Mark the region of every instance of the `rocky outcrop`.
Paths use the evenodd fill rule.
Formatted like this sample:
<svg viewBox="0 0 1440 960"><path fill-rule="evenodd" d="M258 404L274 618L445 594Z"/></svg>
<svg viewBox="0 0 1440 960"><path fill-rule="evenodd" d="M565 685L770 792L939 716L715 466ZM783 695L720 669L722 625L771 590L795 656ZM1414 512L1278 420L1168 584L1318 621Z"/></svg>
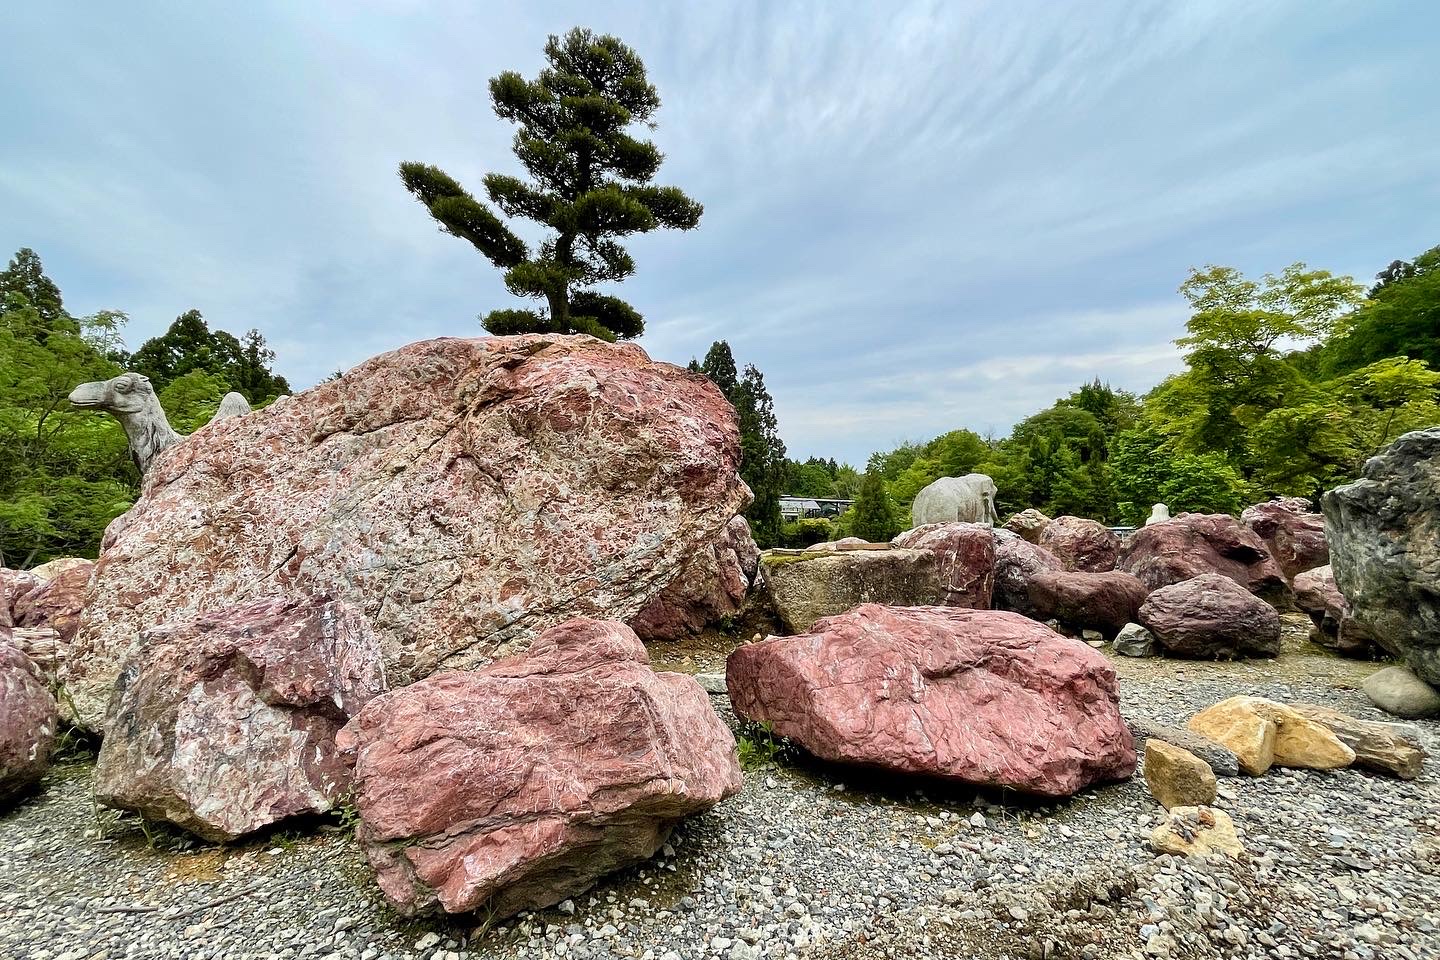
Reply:
<svg viewBox="0 0 1440 960"><path fill-rule="evenodd" d="M1365 464L1361 479L1327 492L1322 499L1336 584L1351 606L1351 615L1365 633L1407 663L1420 678L1432 686L1440 686L1440 534L1440 426L1405 434Z"/></svg>
<svg viewBox="0 0 1440 960"><path fill-rule="evenodd" d="M1064 571L1064 564L1055 555L1009 531L996 529L993 604L994 608L1020 613L1033 618L1036 612L1031 604L1029 586L1032 579L1042 572Z"/></svg>
<svg viewBox="0 0 1440 960"><path fill-rule="evenodd" d="M914 542L923 543L922 547L813 551L770 551L762 556L761 568L765 593L775 614L789 632L804 632L820 619L840 614L866 602L897 606L940 605L989 607L993 585L994 547L987 529L970 524L950 524L921 528Z"/></svg>
<svg viewBox="0 0 1440 960"><path fill-rule="evenodd" d="M1150 739L1145 743L1143 771L1146 783L1153 797L1168 810L1177 806L1197 806L1214 804L1218 790L1216 776L1208 764L1190 752L1159 739Z"/></svg>
<svg viewBox="0 0 1440 960"><path fill-rule="evenodd" d="M1362 685L1365 693L1376 706L1388 713L1407 719L1419 719L1440 715L1440 691L1425 683L1409 668L1397 665L1379 670L1367 677Z"/></svg>
<svg viewBox="0 0 1440 960"><path fill-rule="evenodd" d="M1328 770L1346 767L1355 762L1356 753L1335 735L1328 726L1310 719L1286 705L1258 697L1236 696L1223 701L1196 714L1186 723L1190 730L1219 742L1236 754L1244 771L1253 776L1263 775L1272 764L1284 767Z"/></svg>
<svg viewBox="0 0 1440 960"><path fill-rule="evenodd" d="M350 787L350 767L336 750L335 735L351 716L386 687L378 642L364 618L343 602L314 602L295 597L270 597L146 631L125 661L105 725L105 735L95 771L95 796L101 803L174 824L212 841L229 841L296 815L327 812L345 797Z"/></svg>
<svg viewBox="0 0 1440 960"><path fill-rule="evenodd" d="M758 577L760 552L752 537L748 523L743 516L735 516L726 527L716 542L701 549L685 563L680 574L629 623L643 641L676 640L737 615L743 610L746 599Z"/></svg>
<svg viewBox="0 0 1440 960"><path fill-rule="evenodd" d="M1189 580L1162 587L1149 594L1139 609L1138 622L1149 630L1165 653L1176 656L1205 659L1247 657L1275 657L1280 651L1280 617L1276 610L1229 578L1218 574L1205 574Z"/></svg>
<svg viewBox="0 0 1440 960"><path fill-rule="evenodd" d="M73 657L61 670L82 724L97 724L123 652L144 628L277 592L322 596L349 602L374 624L392 682L409 682L440 670L474 665L522 649L543 628L579 616L634 617L676 576L685 561L712 543L750 497L737 472L740 450L733 408L705 377L650 360L639 347L580 336L526 336L422 341L366 361L339 378L245 416L222 419L164 452L147 471L138 503L108 530Z"/></svg>
<svg viewBox="0 0 1440 960"><path fill-rule="evenodd" d="M1104 656L1016 613L936 607L901 608L869 604L819 622L805 635L770 639L737 648L727 661L727 685L738 716L766 723L823 760L1053 797L1064 797L1094 783L1130 777L1136 761L1132 737L1119 712L1115 673Z"/></svg>
<svg viewBox="0 0 1440 960"><path fill-rule="evenodd" d="M374 700L343 732L342 741L355 756L356 804L361 820L357 835L387 898L402 914L485 910L494 917L550 906L587 889L601 875L652 856L681 819L709 808L740 789L741 777L733 736L711 708L708 696L690 676L651 671L644 647L632 631L621 623L577 619L542 633L525 655L496 662L475 672L445 672Z"/></svg>
<svg viewBox="0 0 1440 960"><path fill-rule="evenodd" d="M1029 605L1032 618L1044 621L1055 620L1067 627L1078 631L1089 629L1097 630L1108 639L1115 637L1124 626L1135 618L1147 595L1145 587L1132 575L1118 571L1095 573L1060 571L1042 571L1035 574L1029 581Z"/></svg>
<svg viewBox="0 0 1440 960"><path fill-rule="evenodd" d="M29 590L14 603L12 613L15 626L29 628L49 628L55 630L62 645L67 645L74 637L79 628L94 564L87 560L67 560L63 566L50 567L48 578L40 577L41 582Z"/></svg>
<svg viewBox="0 0 1440 960"><path fill-rule="evenodd" d="M1254 505L1245 509L1241 515L1241 521L1253 531L1267 544L1268 551L1286 577L1292 579L1299 574L1329 563L1329 553L1326 541L1324 517L1313 509L1309 501L1303 498L1289 497Z"/></svg>
<svg viewBox="0 0 1440 960"><path fill-rule="evenodd" d="M906 549L928 550L936 556L942 591L937 597L920 602L976 609L988 609L992 605L994 581L995 541L991 528L980 524L957 522L922 526L899 534L892 542L895 546Z"/></svg>
<svg viewBox="0 0 1440 960"><path fill-rule="evenodd" d="M1098 521L1070 516L1060 516L1046 526L1039 539L1038 544L1060 558L1067 570L1094 573L1114 570L1122 541L1119 537Z"/></svg>
<svg viewBox="0 0 1440 960"><path fill-rule="evenodd" d="M58 728L57 706L40 671L30 659L9 643L4 629L0 627L0 802L4 802L32 788L48 770Z"/></svg>
<svg viewBox="0 0 1440 960"><path fill-rule="evenodd" d="M1229 515L1182 513L1168 521L1148 525L1138 530L1123 542L1116 567L1137 576L1151 591L1207 573L1223 574L1280 609L1291 607L1290 589L1282 571L1269 555L1265 543L1251 530Z"/></svg>
<svg viewBox="0 0 1440 960"><path fill-rule="evenodd" d="M1046 527L1052 522L1051 518L1035 508L1028 508L1012 515L1004 524L1003 528L1018 535L1026 541L1037 544Z"/></svg>

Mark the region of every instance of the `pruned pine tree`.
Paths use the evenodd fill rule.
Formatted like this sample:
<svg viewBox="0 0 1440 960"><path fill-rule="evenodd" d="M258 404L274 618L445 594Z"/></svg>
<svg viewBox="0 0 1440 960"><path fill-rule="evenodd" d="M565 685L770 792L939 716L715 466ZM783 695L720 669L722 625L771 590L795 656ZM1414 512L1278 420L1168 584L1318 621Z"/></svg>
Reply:
<svg viewBox="0 0 1440 960"><path fill-rule="evenodd" d="M401 163L400 179L445 231L468 241L505 273L505 285L513 295L544 301L543 309L496 309L483 318L484 327L493 334L582 332L609 340L637 337L643 330L643 317L624 300L592 290L596 284L621 281L633 273L635 262L616 238L666 227L687 230L697 226L704 208L675 187L649 185L663 160L655 144L628 132L637 124L649 125L661 102L637 53L616 38L576 27L563 37L551 36L544 49L548 64L533 81L509 70L490 80L493 108L500 118L519 124L513 147L530 180L493 172L482 178L488 200L507 217L534 220L552 231L533 253L498 214L437 167L416 162Z"/></svg>

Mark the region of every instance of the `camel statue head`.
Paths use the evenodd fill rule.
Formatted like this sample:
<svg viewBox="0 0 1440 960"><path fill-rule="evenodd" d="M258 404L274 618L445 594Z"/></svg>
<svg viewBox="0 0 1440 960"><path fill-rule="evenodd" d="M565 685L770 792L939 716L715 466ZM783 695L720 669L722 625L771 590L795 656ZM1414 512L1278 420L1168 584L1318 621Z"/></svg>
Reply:
<svg viewBox="0 0 1440 960"><path fill-rule="evenodd" d="M68 397L72 405L81 408L105 411L115 417L125 429L132 458L142 474L162 451L180 440L181 436L172 429L149 379L139 373L127 372L107 380L85 383L76 387Z"/></svg>

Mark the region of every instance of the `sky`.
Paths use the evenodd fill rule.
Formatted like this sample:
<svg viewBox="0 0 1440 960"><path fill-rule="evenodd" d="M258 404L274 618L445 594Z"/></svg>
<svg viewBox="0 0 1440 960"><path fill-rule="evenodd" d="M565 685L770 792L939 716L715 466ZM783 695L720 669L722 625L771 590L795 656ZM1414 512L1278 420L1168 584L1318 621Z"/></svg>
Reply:
<svg viewBox="0 0 1440 960"><path fill-rule="evenodd" d="M617 35L641 54L663 101L652 136L667 157L657 182L677 185L706 206L699 229L631 238L638 271L617 290L647 317L642 344L652 357L683 364L725 338L739 361L763 371L791 456L825 456L862 464L871 452L963 427L996 435L1092 378L1142 392L1180 368L1185 304L1175 291L1190 267L1220 262L1256 275L1298 261L1363 278L1440 242L1440 4L1293 2L722 2L374 2L77 2L10 5L0 82L0 258L25 245L37 250L73 313L125 310L132 349L191 307L233 334L258 327L278 354L277 367L297 389L406 342L442 335L482 336L478 314L523 303L507 296L497 270L465 241L441 233L395 175L401 160L435 163L479 194L484 172L521 172L509 149L514 129L490 111L487 79L508 68L535 75L546 36L579 25Z"/></svg>

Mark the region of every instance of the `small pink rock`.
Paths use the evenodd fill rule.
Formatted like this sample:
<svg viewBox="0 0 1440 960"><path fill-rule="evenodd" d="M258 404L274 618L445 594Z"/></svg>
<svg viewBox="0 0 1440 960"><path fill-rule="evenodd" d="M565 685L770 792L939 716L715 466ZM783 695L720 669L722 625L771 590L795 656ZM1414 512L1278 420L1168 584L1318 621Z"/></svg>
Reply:
<svg viewBox="0 0 1440 960"><path fill-rule="evenodd" d="M732 519L716 542L701 548L684 566L680 574L648 605L629 624L643 641L663 640L672 641L699 632L707 626L740 613L758 574L760 553L744 516L737 516Z"/></svg>
<svg viewBox="0 0 1440 960"><path fill-rule="evenodd" d="M847 613L821 620L808 633L741 646L728 657L726 682L738 716L766 722L822 759L979 785L1008 788L1048 797L1065 797L1093 783L1130 777L1137 763L1132 736L1119 711L1116 675L1105 656L1016 613L941 607L891 607L867 603Z"/></svg>
<svg viewBox="0 0 1440 960"><path fill-rule="evenodd" d="M938 558L942 593L935 601L937 605L984 609L990 608L993 598L995 557L995 537L990 525L961 522L950 522L925 525L901 533L892 540L893 545L900 548L928 550Z"/></svg>
<svg viewBox="0 0 1440 960"><path fill-rule="evenodd" d="M362 820L357 835L387 898L404 915L436 911L467 912L485 906L496 917L550 906L587 889L599 876L653 856L682 818L708 809L740 789L741 777L734 738L712 709L708 696L690 675L652 671L643 645L631 629L619 622L579 619L546 630L522 656L498 661L474 672L445 672L377 698L342 731L341 744L356 756L356 804Z"/></svg>
<svg viewBox="0 0 1440 960"><path fill-rule="evenodd" d="M14 625L19 627L55 629L63 646L72 640L79 626L94 565L92 561L72 559L56 569L55 576L32 587L14 603L13 612Z"/></svg>

